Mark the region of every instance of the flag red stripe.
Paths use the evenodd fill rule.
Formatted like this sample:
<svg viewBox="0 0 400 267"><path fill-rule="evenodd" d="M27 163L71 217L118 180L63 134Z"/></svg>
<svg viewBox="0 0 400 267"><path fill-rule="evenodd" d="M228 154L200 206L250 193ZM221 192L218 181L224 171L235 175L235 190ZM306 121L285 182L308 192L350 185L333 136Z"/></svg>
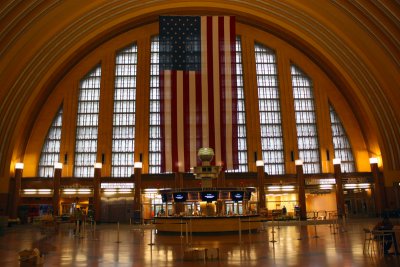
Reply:
<svg viewBox="0 0 400 267"><path fill-rule="evenodd" d="M203 121L202 114L202 89L201 76L201 72L196 72L195 77L196 75L196 146L197 150L196 151L202 147L203 147L202 142L202 119ZM197 156L197 165L201 165L201 162Z"/></svg>
<svg viewBox="0 0 400 267"><path fill-rule="evenodd" d="M213 31L212 17L207 17L207 62L208 70L207 68L208 80L208 103L209 113L208 111L209 117L209 147L215 149L215 139L214 132L215 134L214 115L214 90L213 79L214 73L213 60L214 54L212 41L213 41L212 35ZM212 162L212 164L215 164L215 157Z"/></svg>
<svg viewBox="0 0 400 267"><path fill-rule="evenodd" d="M183 103L181 103L183 106L184 114L179 114L179 116L183 116L184 118L184 141L183 139L184 145L184 156L183 154L184 162L184 169L186 170L187 166L190 166L190 143L191 139L190 126L190 119L189 104L190 106L189 97L189 90L191 89L189 86L189 72L184 70L183 75Z"/></svg>
<svg viewBox="0 0 400 267"><path fill-rule="evenodd" d="M226 85L225 82L225 61L224 57L225 53L224 27L225 29L224 22L224 17L218 17L218 29L219 36L218 34L219 49L219 53L218 57L219 59L219 63L220 75L219 73L220 87L219 89L220 93L220 109L219 113L220 117L220 131L221 139L220 137L221 160L224 165L223 165L226 169L226 145L225 141L226 133L226 118L225 111L226 113L225 96Z"/></svg>
<svg viewBox="0 0 400 267"><path fill-rule="evenodd" d="M177 165L179 160L178 156L178 152L177 127L177 78L177 73L175 70L171 72L171 126L172 130L171 132L172 138L171 136L172 146L172 171L174 172L178 172L178 167Z"/></svg>

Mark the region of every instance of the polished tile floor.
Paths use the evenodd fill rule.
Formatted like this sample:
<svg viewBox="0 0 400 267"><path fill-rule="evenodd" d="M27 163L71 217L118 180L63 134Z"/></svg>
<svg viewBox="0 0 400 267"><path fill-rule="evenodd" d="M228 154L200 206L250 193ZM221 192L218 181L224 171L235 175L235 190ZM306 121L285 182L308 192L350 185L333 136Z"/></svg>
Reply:
<svg viewBox="0 0 400 267"><path fill-rule="evenodd" d="M138 229L138 226L128 225L104 224L93 227L87 226L80 236L74 235L72 225L61 225L57 233L42 232L39 226L31 225L19 225L7 228L4 234L0 236L0 267L19 266L18 252L25 249L38 248L45 255L44 266L220 266L339 266L343 267L352 266L400 266L400 256L381 256L376 253L363 253L364 227L371 227L378 221L374 219L352 219L341 225L339 229L329 224L296 223L265 224L265 230L258 233L236 233L220 235L195 235L186 237L185 235L160 235L149 229ZM184 252L189 248L200 248L211 247L220 249L220 259L209 261L189 261L184 259Z"/></svg>

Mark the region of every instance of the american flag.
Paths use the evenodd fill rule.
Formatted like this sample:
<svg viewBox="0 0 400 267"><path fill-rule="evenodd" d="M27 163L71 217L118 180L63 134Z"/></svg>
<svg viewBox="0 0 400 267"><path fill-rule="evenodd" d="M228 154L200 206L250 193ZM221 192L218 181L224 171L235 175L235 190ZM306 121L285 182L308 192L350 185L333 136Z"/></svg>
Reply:
<svg viewBox="0 0 400 267"><path fill-rule="evenodd" d="M236 80L235 17L229 16L161 16L159 28L160 56L160 101L161 123L161 169L165 172L184 172L195 166L200 165L196 152L202 147L209 147L214 149L215 155L212 164L221 166L225 169L233 169L238 166L237 121L237 95Z"/></svg>

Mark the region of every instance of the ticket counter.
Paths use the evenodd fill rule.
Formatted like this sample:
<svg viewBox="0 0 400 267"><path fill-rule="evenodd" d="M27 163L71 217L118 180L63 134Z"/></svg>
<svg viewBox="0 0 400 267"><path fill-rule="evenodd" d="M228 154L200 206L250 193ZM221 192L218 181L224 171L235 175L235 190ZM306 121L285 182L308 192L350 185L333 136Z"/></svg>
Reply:
<svg viewBox="0 0 400 267"><path fill-rule="evenodd" d="M154 221L157 232L167 232L176 233L185 232L186 230L196 233L209 233L238 232L239 230L244 231L259 231L261 228L261 224L262 218L257 215L248 215L244 216L195 216L173 217L156 217Z"/></svg>

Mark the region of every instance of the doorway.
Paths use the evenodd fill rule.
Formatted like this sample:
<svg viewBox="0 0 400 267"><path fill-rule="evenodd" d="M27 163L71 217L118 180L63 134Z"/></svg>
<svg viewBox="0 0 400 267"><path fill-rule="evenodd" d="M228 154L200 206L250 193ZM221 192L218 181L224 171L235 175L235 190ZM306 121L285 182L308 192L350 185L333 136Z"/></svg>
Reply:
<svg viewBox="0 0 400 267"><path fill-rule="evenodd" d="M345 214L349 217L357 218L358 217L367 217L372 216L375 212L375 208L373 199L369 193L370 189L365 190L363 189L355 189L351 190L347 190L345 194Z"/></svg>

